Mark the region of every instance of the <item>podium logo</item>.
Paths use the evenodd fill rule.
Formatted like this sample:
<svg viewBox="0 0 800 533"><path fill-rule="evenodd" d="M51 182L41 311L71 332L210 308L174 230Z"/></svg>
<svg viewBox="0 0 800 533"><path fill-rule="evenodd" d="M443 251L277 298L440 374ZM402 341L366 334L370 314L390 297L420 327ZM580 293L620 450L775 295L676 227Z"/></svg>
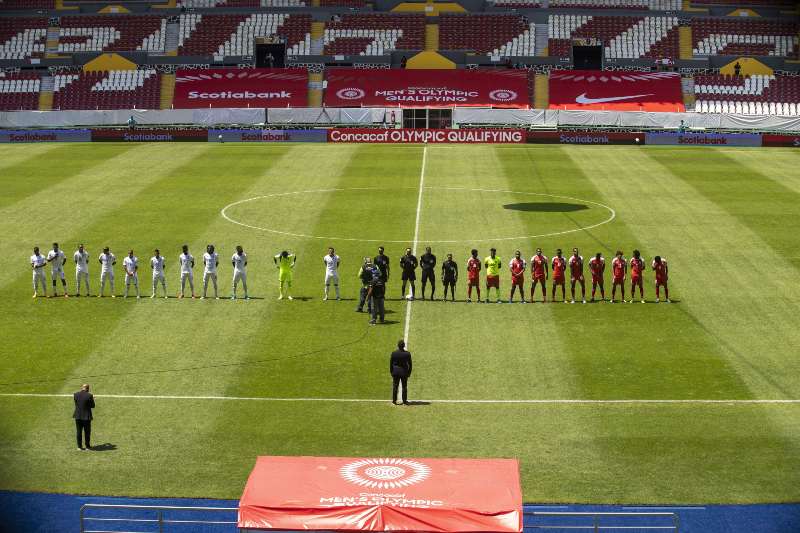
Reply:
<svg viewBox="0 0 800 533"><path fill-rule="evenodd" d="M497 101L506 102L515 100L518 96L517 92L511 90L503 89L499 89L489 92L489 99Z"/></svg>
<svg viewBox="0 0 800 533"><path fill-rule="evenodd" d="M341 99L348 100L355 100L360 99L365 97L366 93L362 89L356 88L343 88L336 92L336 96Z"/></svg>
<svg viewBox="0 0 800 533"><path fill-rule="evenodd" d="M431 471L430 467L420 462L403 459L377 458L379 459L364 459L345 464L340 470L340 475L347 481L360 486L372 489L397 489L422 482L430 476Z"/></svg>

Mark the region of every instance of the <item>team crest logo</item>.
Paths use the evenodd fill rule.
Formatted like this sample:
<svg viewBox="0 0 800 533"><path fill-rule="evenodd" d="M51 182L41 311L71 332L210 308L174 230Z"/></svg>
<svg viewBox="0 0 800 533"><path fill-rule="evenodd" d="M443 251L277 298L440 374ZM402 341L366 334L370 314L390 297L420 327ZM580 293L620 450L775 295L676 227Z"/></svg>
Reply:
<svg viewBox="0 0 800 533"><path fill-rule="evenodd" d="M422 482L430 476L431 470L429 466L416 461L401 459L377 458L379 459L364 459L345 464L340 470L340 475L347 481L366 488L375 489L397 489Z"/></svg>
<svg viewBox="0 0 800 533"><path fill-rule="evenodd" d="M366 93L362 89L356 88L344 88L336 92L337 97L341 99L350 100L355 100L360 99L365 97Z"/></svg>
<svg viewBox="0 0 800 533"><path fill-rule="evenodd" d="M488 97L492 100L504 102L515 100L518 96L517 92L510 90L502 89L498 89L490 92Z"/></svg>

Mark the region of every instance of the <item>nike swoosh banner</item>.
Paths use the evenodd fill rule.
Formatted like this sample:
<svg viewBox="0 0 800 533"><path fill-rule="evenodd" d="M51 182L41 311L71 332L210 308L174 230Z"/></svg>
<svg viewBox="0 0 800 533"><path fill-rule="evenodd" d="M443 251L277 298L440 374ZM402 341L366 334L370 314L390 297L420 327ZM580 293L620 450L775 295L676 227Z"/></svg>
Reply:
<svg viewBox="0 0 800 533"><path fill-rule="evenodd" d="M659 111L680 112L686 111L683 102L680 73L670 72L645 72L593 71L582 70L580 71L551 71L549 83L549 109L575 110Z"/></svg>
<svg viewBox="0 0 800 533"><path fill-rule="evenodd" d="M327 74L327 88L325 92L325 104L330 107L355 107L364 106L387 107L428 107L481 106L500 108L530 108L528 90L528 73L524 70L435 70L371 69L330 69Z"/></svg>
<svg viewBox="0 0 800 533"><path fill-rule="evenodd" d="M245 531L271 530L380 531L447 532L458 533L477 532L522 533L522 504L518 461L514 459L462 459L285 457L263 456L258 458L240 499L238 527Z"/></svg>
<svg viewBox="0 0 800 533"><path fill-rule="evenodd" d="M306 69L266 69L262 68L244 69L233 68L229 69L182 69L177 71L174 99L174 108L179 109L208 108L255 108L278 107L306 107L308 103L308 74Z"/></svg>

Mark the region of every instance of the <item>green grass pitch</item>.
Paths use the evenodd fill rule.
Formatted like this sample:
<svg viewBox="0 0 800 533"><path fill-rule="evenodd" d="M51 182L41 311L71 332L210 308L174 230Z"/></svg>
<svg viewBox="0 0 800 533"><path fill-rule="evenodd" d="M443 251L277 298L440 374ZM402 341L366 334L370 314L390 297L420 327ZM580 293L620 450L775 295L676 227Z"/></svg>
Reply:
<svg viewBox="0 0 800 533"><path fill-rule="evenodd" d="M378 456L519 457L525 502L662 503L800 501L800 403L448 403L434 400L793 400L800 398L800 171L800 152L788 150L620 147L498 146L253 145L190 144L0 146L0 307L2 314L0 362L0 489L127 495L238 497L255 457L260 454ZM409 342L415 361L410 398L433 400L430 405L397 408L389 403L388 353L403 334L408 304L401 300L397 260L414 238L423 153L427 151L418 230L420 250L429 243L440 260L451 251L462 268L473 245L484 257L493 244L505 264L517 248L528 259L538 245L548 254L578 246L584 256L640 248L648 263L656 253L670 260L672 304L510 305L422 302L411 303ZM252 301L207 300L33 299L28 261L33 244L47 251L58 240L70 258L79 241L91 252L91 283L97 291L99 272L96 257L107 243L120 259L133 247L143 264L142 289L150 294L148 259L156 246L168 257L168 289L176 293L179 246L187 242L198 259L207 243L217 244L222 260L220 278L223 295L230 291L230 256L238 243L248 252ZM383 242L396 270L388 286L388 324L369 328L366 315L354 313L359 261ZM71 394L86 380L98 396L93 445L111 443L111 450L87 454L75 452L70 397L8 395L14 393ZM277 301L277 277L271 257L284 248L298 253L293 302ZM322 301L323 255L330 244L340 254L344 302ZM160 398L154 396L324 398L332 401L262 401ZM75 289L72 261L66 266L70 290ZM647 272L647 300L653 301L652 273ZM117 264L117 294L122 292L122 268ZM151 398L102 398L105 393ZM510 279L505 272L501 286L506 297ZM459 282L457 297L465 297L465 282ZM386 400L347 403L343 399Z"/></svg>

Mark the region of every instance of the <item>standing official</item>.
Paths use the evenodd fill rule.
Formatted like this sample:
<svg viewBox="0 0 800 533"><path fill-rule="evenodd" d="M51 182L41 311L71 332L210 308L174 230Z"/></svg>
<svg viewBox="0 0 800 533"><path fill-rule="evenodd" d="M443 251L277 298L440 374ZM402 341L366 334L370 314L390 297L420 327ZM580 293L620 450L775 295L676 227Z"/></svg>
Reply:
<svg viewBox="0 0 800 533"><path fill-rule="evenodd" d="M402 297L406 297L406 290L407 282L410 283L411 292L409 300L413 300L415 296L415 285L416 275L415 271L418 266L418 260L412 253L412 248L407 248L404 255L400 258L400 265L402 272L401 278L402 280Z"/></svg>
<svg viewBox="0 0 800 533"><path fill-rule="evenodd" d="M369 314L372 315L372 303L371 299L367 297L371 283L374 277L380 275L378 271L372 266L372 260L368 257L364 257L362 266L359 270L358 275L361 285L359 296L359 303L356 312L363 312L364 305L367 304Z"/></svg>
<svg viewBox="0 0 800 533"><path fill-rule="evenodd" d="M451 297L451 301L455 301L454 291L458 276L458 268L457 264L453 259L452 253L447 253L447 260L442 263L442 281L444 288L444 295L442 301L446 301L448 288L450 288Z"/></svg>
<svg viewBox="0 0 800 533"><path fill-rule="evenodd" d="M86 289L86 296L90 297L89 272L89 254L85 249L83 244L80 244L78 248L72 256L76 266L76 296L80 297L81 283L84 282Z"/></svg>
<svg viewBox="0 0 800 533"><path fill-rule="evenodd" d="M384 283L388 282L390 271L390 261L389 257L384 254L384 247L380 246L378 249L378 254L373 260L373 264L379 271Z"/></svg>
<svg viewBox="0 0 800 533"><path fill-rule="evenodd" d="M393 404L397 405L397 399L398 385L402 383L402 403L408 406L408 380L412 371L412 358L410 352L405 350L405 343L402 339L397 342L398 349L391 354L390 361L390 371L393 381L392 400Z"/></svg>
<svg viewBox="0 0 800 533"><path fill-rule="evenodd" d="M89 384L83 384L80 390L73 395L74 405L73 419L75 420L76 432L77 448L82 451L91 449L91 435L92 409L96 407L93 396L89 391ZM85 449L82 443L85 441Z"/></svg>
<svg viewBox="0 0 800 533"><path fill-rule="evenodd" d="M381 323L384 323L385 315L385 291L386 286L382 278L378 275L373 277L368 291L366 297L370 302L372 307L370 324L375 325L377 320L379 319Z"/></svg>
<svg viewBox="0 0 800 533"><path fill-rule="evenodd" d="M435 255L431 253L431 247L426 247L425 252L420 258L420 264L422 271L422 299L425 299L426 286L429 280L431 287L431 295L430 299L434 300L436 287L435 280L435 268L437 261L437 259Z"/></svg>

